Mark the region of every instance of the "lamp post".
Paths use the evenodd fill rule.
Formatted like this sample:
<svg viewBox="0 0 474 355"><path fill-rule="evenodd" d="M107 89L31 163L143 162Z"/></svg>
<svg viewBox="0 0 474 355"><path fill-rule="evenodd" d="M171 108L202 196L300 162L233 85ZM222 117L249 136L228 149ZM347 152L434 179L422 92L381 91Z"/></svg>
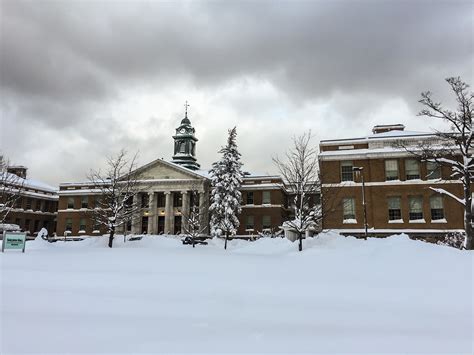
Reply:
<svg viewBox="0 0 474 355"><path fill-rule="evenodd" d="M364 216L365 240L366 238L367 240L368 235L367 212L365 194L365 184L363 171L363 167L353 167L353 172L357 173L360 175L362 184L362 200Z"/></svg>

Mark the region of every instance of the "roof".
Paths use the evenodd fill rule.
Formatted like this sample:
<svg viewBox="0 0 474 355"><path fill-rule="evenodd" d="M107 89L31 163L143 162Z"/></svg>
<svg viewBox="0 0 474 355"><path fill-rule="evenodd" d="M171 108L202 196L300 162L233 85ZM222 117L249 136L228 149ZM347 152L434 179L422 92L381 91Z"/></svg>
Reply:
<svg viewBox="0 0 474 355"><path fill-rule="evenodd" d="M5 173L3 174L8 174L8 180L15 183L17 185L21 185L25 188L29 188L33 189L40 190L47 192L56 193L58 189L58 188L54 187L39 180L29 178L25 179L11 173Z"/></svg>
<svg viewBox="0 0 474 355"><path fill-rule="evenodd" d="M339 139L325 140L321 140L320 144L323 145L327 144L329 145L333 144L358 143L367 143L370 141L379 140L392 139L414 137L423 137L434 136L433 132L408 131L407 131L394 130L386 132L373 134L363 137L351 138Z"/></svg>

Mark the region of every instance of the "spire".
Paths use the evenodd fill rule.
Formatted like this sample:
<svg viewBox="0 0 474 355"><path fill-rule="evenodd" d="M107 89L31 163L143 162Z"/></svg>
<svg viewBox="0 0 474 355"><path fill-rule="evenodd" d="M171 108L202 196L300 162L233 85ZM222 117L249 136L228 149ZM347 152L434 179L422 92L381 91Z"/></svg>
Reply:
<svg viewBox="0 0 474 355"><path fill-rule="evenodd" d="M189 125L191 124L190 120L188 118L188 108L190 105L189 106L187 99L185 102L184 108L185 106L185 117L182 119L181 124L182 125L187 125L185 124Z"/></svg>
<svg viewBox="0 0 474 355"><path fill-rule="evenodd" d="M196 142L199 140L195 136L195 130L192 126L190 121L188 117L188 107L190 106L186 100L184 105L185 111L185 116L182 120L178 128L176 128L176 133L173 137L174 141L174 154L172 160L172 162L193 170L199 169L200 165L198 164L195 155Z"/></svg>
<svg viewBox="0 0 474 355"><path fill-rule="evenodd" d="M185 106L184 104L185 108L185 118L187 118L187 112L188 108L190 105L189 106L187 99L185 102Z"/></svg>

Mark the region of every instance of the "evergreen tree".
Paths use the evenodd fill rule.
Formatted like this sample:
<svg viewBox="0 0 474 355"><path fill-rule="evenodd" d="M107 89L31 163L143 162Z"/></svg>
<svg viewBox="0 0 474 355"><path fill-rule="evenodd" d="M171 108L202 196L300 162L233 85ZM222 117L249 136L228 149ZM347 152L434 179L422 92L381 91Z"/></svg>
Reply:
<svg viewBox="0 0 474 355"><path fill-rule="evenodd" d="M218 152L222 154L221 160L213 163L211 171L211 203L210 208L211 218L210 223L212 236L225 236L225 249L227 248L228 235L235 235L239 225L239 221L237 216L241 211L241 193L239 190L242 182L243 174L241 170L242 164L240 161L240 154L237 149L236 138L236 127L228 131L229 135L227 145Z"/></svg>

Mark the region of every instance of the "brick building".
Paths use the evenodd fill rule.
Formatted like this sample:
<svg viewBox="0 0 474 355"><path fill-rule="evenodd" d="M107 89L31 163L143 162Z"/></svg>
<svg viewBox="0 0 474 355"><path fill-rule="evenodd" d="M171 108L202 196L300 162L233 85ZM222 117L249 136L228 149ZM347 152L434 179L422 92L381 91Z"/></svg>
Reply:
<svg viewBox="0 0 474 355"><path fill-rule="evenodd" d="M401 142L405 145L415 146L422 142L433 142L437 137L430 133L405 131L404 125L374 126L373 134L365 137L321 141L319 159L323 182L323 190L326 195L323 199L325 211L332 210L323 221L323 229L334 229L355 234L365 232L362 198L362 177L365 181L365 196L367 211L367 224L370 234L380 235L406 232L410 234L437 235L464 229L463 207L453 199L437 193L430 188L442 188L458 196L462 196L462 186L459 181L451 179L451 170L446 167L440 167L433 163L421 161L401 147L397 142Z"/></svg>
<svg viewBox="0 0 474 355"><path fill-rule="evenodd" d="M32 236L37 234L42 228L46 228L51 236L54 232L56 227L57 208L58 200L57 189L42 182L34 179L27 178L27 168L23 166L9 166L7 170L9 174L13 174L18 177L9 181L14 182L15 186L11 186L14 192L19 190L19 195L14 204L9 210L4 222L8 224L15 224Z"/></svg>
<svg viewBox="0 0 474 355"><path fill-rule="evenodd" d="M178 234L183 232L186 220L183 216L192 205L193 191L197 191L200 210L205 211L209 208L210 188L209 171L201 170L196 158L196 142L195 131L186 113L174 136L174 154L171 162L158 159L137 169L142 190L137 199L141 207L140 216L126 226L126 232L136 234ZM264 231L276 233L289 214L288 205L288 195L280 176L260 175L245 173L241 190L243 201L240 223L237 235L256 234ZM72 235L98 235L106 232L105 228L94 224L92 215L96 200L99 196L100 191L94 189L93 183L87 181L62 183L59 187L59 196L57 234L62 236L67 230ZM201 216L203 225L209 223L209 215L205 213Z"/></svg>

